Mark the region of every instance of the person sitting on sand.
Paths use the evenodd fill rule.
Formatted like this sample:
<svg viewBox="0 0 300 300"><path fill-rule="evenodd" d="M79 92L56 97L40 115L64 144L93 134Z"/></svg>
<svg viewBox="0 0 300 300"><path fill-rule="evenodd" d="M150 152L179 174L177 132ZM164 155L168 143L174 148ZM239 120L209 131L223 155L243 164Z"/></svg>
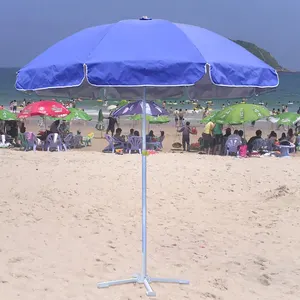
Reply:
<svg viewBox="0 0 300 300"><path fill-rule="evenodd" d="M235 129L237 130L234 130L233 134L230 135L227 139L227 141L231 139L238 139L242 145L242 140L240 135L239 134L239 130Z"/></svg>
<svg viewBox="0 0 300 300"><path fill-rule="evenodd" d="M58 120L56 120L51 124L50 128L50 132L53 133L59 133L58 126L59 128L60 121Z"/></svg>
<svg viewBox="0 0 300 300"><path fill-rule="evenodd" d="M130 133L129 133L128 137L134 136L134 129L132 129L134 128L130 129Z"/></svg>
<svg viewBox="0 0 300 300"><path fill-rule="evenodd" d="M293 130L294 129L290 128L287 133L287 139L290 143L295 144L295 136L293 132Z"/></svg>
<svg viewBox="0 0 300 300"><path fill-rule="evenodd" d="M22 134L26 132L26 128L24 122L22 122L20 126L20 133L22 133Z"/></svg>
<svg viewBox="0 0 300 300"><path fill-rule="evenodd" d="M242 145L247 145L247 142L243 135L244 135L244 134L243 130L239 130L238 132L238 136L239 135L241 139Z"/></svg>
<svg viewBox="0 0 300 300"><path fill-rule="evenodd" d="M247 144L249 152L252 152L254 150L259 150L254 148L257 148L254 146L258 146L259 142L262 143L263 139L262 138L262 132L261 130L257 130L256 133L256 135L250 138Z"/></svg>
<svg viewBox="0 0 300 300"><path fill-rule="evenodd" d="M287 138L286 133L283 132L280 139L279 138L279 142L283 141L287 141Z"/></svg>
<svg viewBox="0 0 300 300"><path fill-rule="evenodd" d="M225 134L223 136L222 141L221 154L225 154L225 145L229 136L231 135L231 128L227 127L229 128L226 128Z"/></svg>
<svg viewBox="0 0 300 300"><path fill-rule="evenodd" d="M121 128L117 128L116 130L116 134L114 136L115 139L121 142L125 142L125 137L126 136L122 135L121 136L122 130Z"/></svg>
<svg viewBox="0 0 300 300"><path fill-rule="evenodd" d="M271 131L271 132L266 140L266 147L268 151L273 151L278 150L278 148L276 144L277 140L277 135L275 131Z"/></svg>
<svg viewBox="0 0 300 300"><path fill-rule="evenodd" d="M155 137L154 134L153 130L150 130L148 135L146 135L146 142L148 143L152 142Z"/></svg>

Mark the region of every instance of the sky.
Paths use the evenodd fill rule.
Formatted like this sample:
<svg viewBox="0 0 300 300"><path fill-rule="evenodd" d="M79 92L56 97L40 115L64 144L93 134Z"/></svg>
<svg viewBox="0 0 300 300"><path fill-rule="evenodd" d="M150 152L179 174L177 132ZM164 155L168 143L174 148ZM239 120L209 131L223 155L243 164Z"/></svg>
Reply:
<svg viewBox="0 0 300 300"><path fill-rule="evenodd" d="M300 70L300 0L181 0L77 0L1 0L0 37L0 67L21 67L52 45L58 41L82 29L92 26L115 22L124 19L137 19L142 16L146 15L151 18L166 19L173 22L186 23L203 27L232 39L239 39L254 43L270 52L279 62L283 66L292 70Z"/></svg>

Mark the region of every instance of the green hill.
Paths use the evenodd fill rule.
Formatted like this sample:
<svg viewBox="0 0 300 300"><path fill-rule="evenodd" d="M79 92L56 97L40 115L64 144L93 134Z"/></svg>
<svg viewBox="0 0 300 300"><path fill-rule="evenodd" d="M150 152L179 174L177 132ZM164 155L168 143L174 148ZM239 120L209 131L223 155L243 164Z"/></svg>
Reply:
<svg viewBox="0 0 300 300"><path fill-rule="evenodd" d="M271 54L271 53L263 49L252 43L244 41L238 40L233 40L233 41L241 46L266 63L274 68L278 71L288 71L288 70L281 66L278 62Z"/></svg>

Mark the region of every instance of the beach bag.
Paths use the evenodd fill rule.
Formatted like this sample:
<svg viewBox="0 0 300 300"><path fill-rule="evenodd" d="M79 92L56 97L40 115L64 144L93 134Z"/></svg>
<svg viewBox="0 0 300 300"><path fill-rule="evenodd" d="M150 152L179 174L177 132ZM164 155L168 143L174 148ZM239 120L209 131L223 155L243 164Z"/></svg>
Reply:
<svg viewBox="0 0 300 300"><path fill-rule="evenodd" d="M241 145L239 149L239 156L242 157L247 157L247 145Z"/></svg>

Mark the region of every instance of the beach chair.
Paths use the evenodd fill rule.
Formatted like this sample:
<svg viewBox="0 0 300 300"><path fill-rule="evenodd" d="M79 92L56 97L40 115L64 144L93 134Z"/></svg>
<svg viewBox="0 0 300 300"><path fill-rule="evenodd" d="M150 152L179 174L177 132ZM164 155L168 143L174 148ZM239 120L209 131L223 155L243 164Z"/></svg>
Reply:
<svg viewBox="0 0 300 300"><path fill-rule="evenodd" d="M32 149L34 151L36 151L37 145L37 139L33 132L25 132L24 135L26 142L26 146L25 151L28 151Z"/></svg>
<svg viewBox="0 0 300 300"><path fill-rule="evenodd" d="M238 147L241 145L241 141L240 138L236 137L237 138L233 137L228 139L225 144L226 155L233 154L237 155L238 151Z"/></svg>
<svg viewBox="0 0 300 300"><path fill-rule="evenodd" d="M254 140L252 148L252 151L261 151L266 150L267 147L266 142L265 140L261 138L258 138Z"/></svg>
<svg viewBox="0 0 300 300"><path fill-rule="evenodd" d="M48 135L46 141L46 145L47 151L50 151L50 149L54 149L53 148L58 151L63 150L67 151L67 147L66 146L62 141L61 137L56 133L53 133Z"/></svg>
<svg viewBox="0 0 300 300"><path fill-rule="evenodd" d="M64 142L67 149L72 149L70 148L74 147L74 137L72 133L70 133L64 138Z"/></svg>
<svg viewBox="0 0 300 300"><path fill-rule="evenodd" d="M5 134L2 134L1 137L0 148L6 148L10 146L11 144L6 141L6 139Z"/></svg>
<svg viewBox="0 0 300 300"><path fill-rule="evenodd" d="M104 150L104 151L108 150L112 151L113 154L115 152L114 141L113 137L110 137L112 136L106 134L105 137L105 138L109 144Z"/></svg>
<svg viewBox="0 0 300 300"><path fill-rule="evenodd" d="M76 135L74 136L73 147L76 148L81 148L83 146L82 141L82 136L80 135Z"/></svg>
<svg viewBox="0 0 300 300"><path fill-rule="evenodd" d="M112 137L114 142L114 148L117 149L123 149L123 151L126 151L127 149L127 144L124 142L114 137Z"/></svg>
<svg viewBox="0 0 300 300"><path fill-rule="evenodd" d="M247 157L247 145L242 145L240 146L238 152L239 150L239 157L243 157L243 158Z"/></svg>
<svg viewBox="0 0 300 300"><path fill-rule="evenodd" d="M165 136L161 136L161 138L160 136L156 142L147 142L147 149L161 149L163 148L163 144L162 144L164 140Z"/></svg>
<svg viewBox="0 0 300 300"><path fill-rule="evenodd" d="M290 155L291 150L295 149L295 145L291 143L289 144L291 145L281 145L279 146L280 150L280 156L283 157L289 157Z"/></svg>
<svg viewBox="0 0 300 300"><path fill-rule="evenodd" d="M19 133L18 138L19 143L20 141L20 149L26 151L27 147L28 147L26 138L24 133Z"/></svg>
<svg viewBox="0 0 300 300"><path fill-rule="evenodd" d="M131 151L138 151L141 155L142 145L142 137L136 136L130 136L128 139L128 143L129 147L128 149L130 155L131 153Z"/></svg>

